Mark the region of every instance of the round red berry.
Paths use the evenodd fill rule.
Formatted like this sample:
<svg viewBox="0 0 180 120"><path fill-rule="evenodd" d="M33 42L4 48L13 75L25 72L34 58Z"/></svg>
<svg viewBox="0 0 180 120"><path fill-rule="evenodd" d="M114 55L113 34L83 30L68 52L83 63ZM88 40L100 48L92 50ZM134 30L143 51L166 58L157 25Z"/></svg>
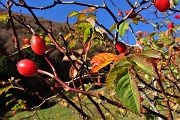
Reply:
<svg viewBox="0 0 180 120"><path fill-rule="evenodd" d="M41 55L45 53L46 49L46 45L43 39L41 38L37 35L33 35L31 39L31 47L34 52L39 55Z"/></svg>
<svg viewBox="0 0 180 120"><path fill-rule="evenodd" d="M23 40L24 44L29 44L30 42L28 38L24 38Z"/></svg>
<svg viewBox="0 0 180 120"><path fill-rule="evenodd" d="M34 62L28 59L24 59L20 61L17 63L17 69L20 74L24 76L28 76L26 77L32 76L36 74L38 68Z"/></svg>
<svg viewBox="0 0 180 120"><path fill-rule="evenodd" d="M174 28L174 25L171 21L168 25L168 29L170 29Z"/></svg>
<svg viewBox="0 0 180 120"><path fill-rule="evenodd" d="M164 12L168 10L170 8L170 4L169 0L156 0L154 4L154 5L160 12Z"/></svg>
<svg viewBox="0 0 180 120"><path fill-rule="evenodd" d="M126 51L126 45L122 42L117 42L115 46L119 53L125 53Z"/></svg>

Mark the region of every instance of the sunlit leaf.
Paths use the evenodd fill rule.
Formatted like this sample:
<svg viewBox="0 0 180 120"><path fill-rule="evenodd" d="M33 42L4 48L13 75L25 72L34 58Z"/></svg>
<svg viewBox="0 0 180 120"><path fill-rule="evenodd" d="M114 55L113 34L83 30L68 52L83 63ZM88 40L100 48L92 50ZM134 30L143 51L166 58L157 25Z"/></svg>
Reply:
<svg viewBox="0 0 180 120"><path fill-rule="evenodd" d="M130 21L129 23L129 21L127 21L123 22L121 25L120 23L119 30L118 31L120 36L123 37L127 30L129 26Z"/></svg>
<svg viewBox="0 0 180 120"><path fill-rule="evenodd" d="M130 62L125 60L120 59L115 62L114 63L111 67L111 69L106 79L106 88L109 89L110 89L115 80L117 79L118 75L130 66L131 66L131 63Z"/></svg>
<svg viewBox="0 0 180 120"><path fill-rule="evenodd" d="M147 50L142 51L141 55L148 57L160 59L162 58L161 53L157 51L151 49L147 49Z"/></svg>
<svg viewBox="0 0 180 120"><path fill-rule="evenodd" d="M82 29L86 29L90 27L92 27L92 25L88 22L79 22L81 23L77 24L77 27Z"/></svg>
<svg viewBox="0 0 180 120"><path fill-rule="evenodd" d="M5 20L6 22L9 17L9 15L5 14L0 14L0 21L4 21Z"/></svg>
<svg viewBox="0 0 180 120"><path fill-rule="evenodd" d="M97 70L99 70L107 65L112 62L113 62L116 56L115 54L109 53L100 53L96 55L95 55L90 62L91 62L92 66L91 72L94 73L99 71Z"/></svg>
<svg viewBox="0 0 180 120"><path fill-rule="evenodd" d="M74 35L71 34L73 33L69 33L65 35L64 38L66 40Z"/></svg>
<svg viewBox="0 0 180 120"><path fill-rule="evenodd" d="M93 28L95 25L95 20L92 18L90 17L85 20L88 21L92 26Z"/></svg>
<svg viewBox="0 0 180 120"><path fill-rule="evenodd" d="M1 88L0 91L0 95L5 92L6 88Z"/></svg>
<svg viewBox="0 0 180 120"><path fill-rule="evenodd" d="M3 93L5 93L14 86L10 85L8 86L7 86L3 88L0 89L0 95Z"/></svg>
<svg viewBox="0 0 180 120"><path fill-rule="evenodd" d="M96 12L96 8L94 7L90 7L87 9L85 9L81 11L81 13L92 12Z"/></svg>
<svg viewBox="0 0 180 120"><path fill-rule="evenodd" d="M75 11L73 11L67 16L72 17L74 17L78 15L79 13Z"/></svg>
<svg viewBox="0 0 180 120"><path fill-rule="evenodd" d="M46 43L52 43L51 39L50 39L47 35L44 39Z"/></svg>
<svg viewBox="0 0 180 120"><path fill-rule="evenodd" d="M139 115L140 113L140 94L135 79L137 79L134 74L135 73L131 73L127 68L125 69L119 73L118 72L118 77L116 79L117 83L116 88L116 93L119 98L120 99L123 106L124 106L133 112Z"/></svg>
<svg viewBox="0 0 180 120"><path fill-rule="evenodd" d="M97 64L99 65L95 65L91 70L91 73L96 73L97 72L102 68L106 66L112 62L113 61L103 61L99 63Z"/></svg>
<svg viewBox="0 0 180 120"><path fill-rule="evenodd" d="M157 75L153 66L153 65L144 58L138 56L134 56L132 59L135 64L135 66L143 72L153 77L157 77Z"/></svg>
<svg viewBox="0 0 180 120"><path fill-rule="evenodd" d="M89 28L87 28L84 32L84 34L83 45L87 43L88 41L89 43L89 39L90 40L92 36L93 30L90 26Z"/></svg>
<svg viewBox="0 0 180 120"><path fill-rule="evenodd" d="M85 20L87 16L86 15L85 13L79 13L78 16L78 21Z"/></svg>
<svg viewBox="0 0 180 120"><path fill-rule="evenodd" d="M148 43L147 42L147 38L140 38L140 42L144 44Z"/></svg>
<svg viewBox="0 0 180 120"><path fill-rule="evenodd" d="M75 47L75 46L77 42L78 41L74 39L72 40L71 41L68 46L69 49L70 47L70 49L74 47Z"/></svg>
<svg viewBox="0 0 180 120"><path fill-rule="evenodd" d="M109 31L112 32L116 29L116 24L114 24L110 27Z"/></svg>

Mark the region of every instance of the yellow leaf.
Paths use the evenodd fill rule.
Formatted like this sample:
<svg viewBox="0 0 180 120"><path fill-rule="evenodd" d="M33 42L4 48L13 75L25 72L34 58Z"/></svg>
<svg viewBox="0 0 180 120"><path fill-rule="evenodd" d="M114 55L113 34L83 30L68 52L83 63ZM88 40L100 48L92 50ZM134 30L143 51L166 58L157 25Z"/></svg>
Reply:
<svg viewBox="0 0 180 120"><path fill-rule="evenodd" d="M96 63L94 62L102 61L109 60L113 61L114 59L117 55L110 53L100 53L96 55L95 55L90 62L92 63L90 64Z"/></svg>
<svg viewBox="0 0 180 120"><path fill-rule="evenodd" d="M110 53L102 53L95 55L90 62L92 65L91 73L95 73L99 71L99 70L112 62L113 62L117 55Z"/></svg>

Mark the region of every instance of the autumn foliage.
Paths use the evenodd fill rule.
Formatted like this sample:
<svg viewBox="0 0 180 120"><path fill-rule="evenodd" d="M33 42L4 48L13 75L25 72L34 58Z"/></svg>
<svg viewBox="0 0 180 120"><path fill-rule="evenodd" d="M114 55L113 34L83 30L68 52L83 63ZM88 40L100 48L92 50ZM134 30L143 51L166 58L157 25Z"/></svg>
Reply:
<svg viewBox="0 0 180 120"><path fill-rule="evenodd" d="M148 119L152 118L172 120L177 117L180 112L180 84L179 80L180 76L180 48L179 23L176 22L179 18L178 0L157 0L153 1L145 0L141 0L134 3L128 0L123 2L123 4L129 6L128 10L121 9L121 6L114 1L110 0L110 4L116 9L116 12L104 1L99 5L77 2L54 1L51 5L42 7L31 6L25 1L16 2L13 0L7 0L6 4L0 1L1 4L7 12L6 14L0 14L0 21L7 22L10 26L13 36L12 44L14 49L11 53L1 49L0 58L0 75L5 77L0 78L0 95L3 99L3 109L9 107L7 111L13 110L17 111L27 110L31 109L35 112L45 104L55 98L61 99L66 107L73 108L74 112L78 114L81 119L86 119L90 118L97 119L121 119L129 114L123 115L123 111ZM66 17L66 25L69 30L63 33L58 29L54 29L53 21L47 20L48 26L45 26L40 19L35 14L34 9L39 10L49 10L57 5L61 6L62 4L84 6L81 11L72 11ZM33 18L33 24L27 24L26 17L22 14L12 13L12 5L15 7L21 7L29 11ZM110 28L100 23L98 14L99 9L103 10L112 18L113 22ZM27 40L18 38L19 34L15 23L20 24L26 31L26 34L30 37L24 36ZM27 93L27 97L36 96L36 104L29 103L27 98L26 99L22 96L18 96L17 92L22 92ZM116 110L108 106L115 106L122 115L118 116ZM86 103L87 100L94 107L89 107ZM143 28L148 24L148 32ZM143 14L143 12L152 14L148 16ZM92 113L92 108L99 112ZM14 99L6 99L7 96ZM34 84L27 84L32 81ZM9 69L11 65L13 69ZM41 85L41 89L37 87ZM44 91L48 91L45 95ZM74 21L71 23L71 18ZM18 91L11 91L15 89ZM21 44L23 42L26 44Z"/></svg>

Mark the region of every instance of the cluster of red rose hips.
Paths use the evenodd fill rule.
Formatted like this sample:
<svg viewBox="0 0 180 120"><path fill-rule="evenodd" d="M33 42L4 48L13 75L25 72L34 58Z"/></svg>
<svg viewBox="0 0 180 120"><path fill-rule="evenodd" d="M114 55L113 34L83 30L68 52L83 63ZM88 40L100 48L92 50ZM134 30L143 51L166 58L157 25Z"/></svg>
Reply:
<svg viewBox="0 0 180 120"><path fill-rule="evenodd" d="M36 74L38 68L36 64L32 61L28 59L24 59L20 61L17 64L17 69L20 74L24 76L28 76L26 77L32 76ZM34 34L31 39L31 48L34 52L35 53L38 55L43 55L45 53L46 49L46 44L42 38L39 37L41 36L37 36L39 35ZM27 41L27 39L23 40L26 41Z"/></svg>

